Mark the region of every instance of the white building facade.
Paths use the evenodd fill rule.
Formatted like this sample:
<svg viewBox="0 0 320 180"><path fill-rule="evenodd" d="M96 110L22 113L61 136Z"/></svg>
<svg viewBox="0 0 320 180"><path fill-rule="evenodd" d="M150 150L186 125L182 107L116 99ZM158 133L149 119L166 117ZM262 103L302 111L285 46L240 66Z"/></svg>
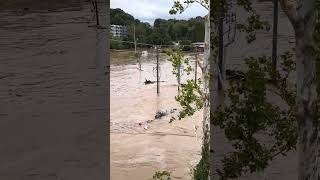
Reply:
<svg viewBox="0 0 320 180"><path fill-rule="evenodd" d="M112 37L117 37L121 38L119 37L124 37L128 35L128 31L126 26L120 25L110 25L111 29L111 34L114 36Z"/></svg>

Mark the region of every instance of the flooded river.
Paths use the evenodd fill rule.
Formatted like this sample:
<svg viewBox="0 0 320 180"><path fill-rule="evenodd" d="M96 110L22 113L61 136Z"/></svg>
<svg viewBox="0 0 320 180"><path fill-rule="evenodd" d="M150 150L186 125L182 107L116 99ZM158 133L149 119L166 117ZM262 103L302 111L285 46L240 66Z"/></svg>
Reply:
<svg viewBox="0 0 320 180"><path fill-rule="evenodd" d="M200 157L201 133L201 121L202 113L198 112L192 117L179 121L179 120L169 123L172 114L168 112L173 109L180 109L174 98L177 94L177 81L175 77L172 73L172 67L169 61L160 61L160 93L157 95L156 83L145 85L143 81L147 80L156 81L156 61L154 56L150 55L142 60L141 71L138 68L138 63L132 62L130 64L116 65L111 65L110 89L111 107L110 111L111 157L111 179L116 180L126 179L129 177L133 179L152 179L153 174L157 171L161 171L166 170L172 172L173 179L191 179L190 170L196 163ZM156 120L154 115L159 111L167 111L168 115ZM167 59L164 55L160 57L161 60ZM193 73L190 77L192 79Z"/></svg>
<svg viewBox="0 0 320 180"><path fill-rule="evenodd" d="M1 11L0 24L0 121L1 130L0 135L1 146L0 151L0 179L15 180L35 180L68 179L86 180L91 179L106 179L105 168L106 161L105 152L106 137L103 133L106 128L104 124L106 111L106 98L105 59L98 58L99 43L107 40L99 36L105 31L87 27L95 23L92 19L91 4L86 3L79 5L79 2L77 6L64 9L46 10L36 10L29 6L29 11L23 15L19 15L14 11Z"/></svg>

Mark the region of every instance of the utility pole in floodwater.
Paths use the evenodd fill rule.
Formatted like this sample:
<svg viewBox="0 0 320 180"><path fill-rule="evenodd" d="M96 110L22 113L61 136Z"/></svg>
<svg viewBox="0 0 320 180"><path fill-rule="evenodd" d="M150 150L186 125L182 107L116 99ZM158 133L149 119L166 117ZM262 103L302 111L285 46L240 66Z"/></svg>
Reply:
<svg viewBox="0 0 320 180"><path fill-rule="evenodd" d="M96 16L96 20L97 26L101 25L99 23L99 16L98 11L97 0L95 0L94 3Z"/></svg>
<svg viewBox="0 0 320 180"><path fill-rule="evenodd" d="M157 64L156 68L157 76L157 94L159 94L159 47L158 45L156 49L157 51Z"/></svg>
<svg viewBox="0 0 320 180"><path fill-rule="evenodd" d="M273 70L276 71L277 65L277 43L278 27L278 0L273 0L274 7L273 28L273 38L272 55L272 60ZM275 78L277 77L273 77L273 80L277 80Z"/></svg>
<svg viewBox="0 0 320 180"><path fill-rule="evenodd" d="M181 60L179 60L178 69L178 80L177 78L178 84L178 93L180 93L181 77Z"/></svg>
<svg viewBox="0 0 320 180"><path fill-rule="evenodd" d="M198 59L197 48L196 46L195 60L195 85L197 82L197 69Z"/></svg>
<svg viewBox="0 0 320 180"><path fill-rule="evenodd" d="M136 35L135 28L135 24L134 27L134 44L135 50L135 54L137 53L136 50L137 52L136 39Z"/></svg>
<svg viewBox="0 0 320 180"><path fill-rule="evenodd" d="M219 52L218 57L218 67L220 68L218 68L220 72L217 73L220 73L221 79L224 79L223 75L222 71L223 73L223 61L224 57L223 59L224 53L223 54L224 50L224 37L223 39L224 33L224 27L223 29L224 21L224 14L222 8L221 6L220 15L218 28L219 36L219 47L218 54ZM218 88L220 89L222 88L220 83L218 83Z"/></svg>

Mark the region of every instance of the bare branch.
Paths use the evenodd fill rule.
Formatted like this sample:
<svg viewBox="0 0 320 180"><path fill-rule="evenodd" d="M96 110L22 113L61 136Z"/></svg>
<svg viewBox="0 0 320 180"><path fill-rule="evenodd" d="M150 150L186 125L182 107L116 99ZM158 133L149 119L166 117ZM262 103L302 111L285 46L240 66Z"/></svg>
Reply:
<svg viewBox="0 0 320 180"><path fill-rule="evenodd" d="M208 6L204 1L200 0L193 0L196 2L206 9L209 10L209 7Z"/></svg>

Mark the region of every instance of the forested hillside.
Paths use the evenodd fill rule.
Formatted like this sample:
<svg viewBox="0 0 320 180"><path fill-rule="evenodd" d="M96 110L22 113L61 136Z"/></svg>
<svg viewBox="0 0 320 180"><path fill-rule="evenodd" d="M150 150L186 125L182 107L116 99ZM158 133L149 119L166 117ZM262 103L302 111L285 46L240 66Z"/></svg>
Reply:
<svg viewBox="0 0 320 180"><path fill-rule="evenodd" d="M204 18L199 16L188 20L183 20L171 19L167 20L158 18L154 20L154 25L152 26L148 23L142 22L131 15L127 13L122 10L117 8L118 9L111 9L110 17L111 19L111 24L124 25L128 27L128 37L123 38L122 40L133 41L134 27L135 26L137 42L142 43L155 44L159 44L163 45L166 44L170 44L173 42L181 42L184 44L189 44L193 42L204 42L204 30L205 26L204 22ZM111 44L111 48L129 48L133 45L113 41Z"/></svg>

